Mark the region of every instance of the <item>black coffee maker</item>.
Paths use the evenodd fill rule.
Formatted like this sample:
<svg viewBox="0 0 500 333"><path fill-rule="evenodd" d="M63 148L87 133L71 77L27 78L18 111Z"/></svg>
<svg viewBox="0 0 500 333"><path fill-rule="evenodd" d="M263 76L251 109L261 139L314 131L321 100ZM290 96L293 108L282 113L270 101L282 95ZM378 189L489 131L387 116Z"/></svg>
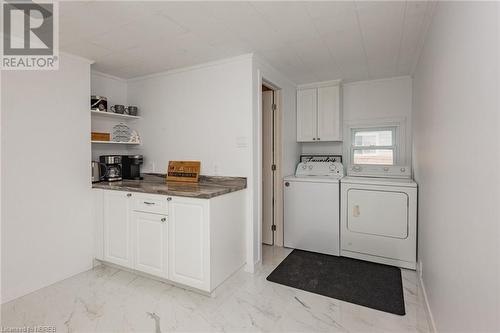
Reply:
<svg viewBox="0 0 500 333"><path fill-rule="evenodd" d="M104 180L109 182L122 180L122 156L118 155L104 155L100 157L100 165L104 168L104 172L101 173Z"/></svg>
<svg viewBox="0 0 500 333"><path fill-rule="evenodd" d="M143 179L140 173L140 167L143 163L143 155L122 155L122 175L123 179L139 180Z"/></svg>

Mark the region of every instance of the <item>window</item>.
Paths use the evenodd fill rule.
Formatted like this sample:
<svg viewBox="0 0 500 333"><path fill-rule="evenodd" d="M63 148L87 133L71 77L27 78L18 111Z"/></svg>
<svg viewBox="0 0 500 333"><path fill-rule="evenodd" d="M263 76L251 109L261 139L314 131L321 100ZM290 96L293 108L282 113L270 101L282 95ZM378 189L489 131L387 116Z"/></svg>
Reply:
<svg viewBox="0 0 500 333"><path fill-rule="evenodd" d="M392 165L396 164L396 151L396 127L390 127L386 128L352 128L351 155L352 164L371 165Z"/></svg>

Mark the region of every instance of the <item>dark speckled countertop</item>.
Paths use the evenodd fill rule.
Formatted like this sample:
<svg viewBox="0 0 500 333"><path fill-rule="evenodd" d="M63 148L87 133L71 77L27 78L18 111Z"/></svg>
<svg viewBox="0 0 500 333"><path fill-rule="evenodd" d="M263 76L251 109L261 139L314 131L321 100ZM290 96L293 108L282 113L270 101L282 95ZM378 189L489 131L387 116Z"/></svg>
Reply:
<svg viewBox="0 0 500 333"><path fill-rule="evenodd" d="M247 185L247 178L239 177L200 176L199 183L167 182L165 174L143 174L144 180L125 180L114 182L101 182L92 184L92 188L97 188L102 189L156 194L207 199L219 196L225 194L245 189Z"/></svg>

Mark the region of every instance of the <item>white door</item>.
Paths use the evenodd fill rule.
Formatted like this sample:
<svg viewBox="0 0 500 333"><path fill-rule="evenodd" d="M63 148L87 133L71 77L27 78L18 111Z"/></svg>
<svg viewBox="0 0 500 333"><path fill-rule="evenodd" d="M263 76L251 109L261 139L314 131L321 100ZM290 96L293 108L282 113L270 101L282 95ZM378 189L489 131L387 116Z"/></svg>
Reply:
<svg viewBox="0 0 500 333"><path fill-rule="evenodd" d="M317 89L302 89L297 91L297 142L306 142L315 141L317 137Z"/></svg>
<svg viewBox="0 0 500 333"><path fill-rule="evenodd" d="M128 193L120 191L104 191L104 240L104 253L103 257L105 261L132 268L133 264L131 250L131 241L130 210L129 211L130 202Z"/></svg>
<svg viewBox="0 0 500 333"><path fill-rule="evenodd" d="M168 278L168 269L167 262L168 250L167 246L168 238L168 233L167 216L158 214L149 213L134 211L132 214L132 224L134 227L134 253L135 269L154 275Z"/></svg>
<svg viewBox="0 0 500 333"><path fill-rule="evenodd" d="M206 291L210 291L210 279L209 272L210 258L208 200L204 199L197 199L178 197L172 197L169 206L169 277L173 281Z"/></svg>
<svg viewBox="0 0 500 333"><path fill-rule="evenodd" d="M405 239L408 235L408 196L406 193L394 191L380 191L357 189L350 189L347 193L347 207L348 211L347 218L347 227L349 231L359 233L398 238Z"/></svg>
<svg viewBox="0 0 500 333"><path fill-rule="evenodd" d="M324 87L318 88L318 140L323 141L341 141L341 126L340 103L340 98L339 94L340 90L340 86L332 86L330 87Z"/></svg>
<svg viewBox="0 0 500 333"><path fill-rule="evenodd" d="M285 181L284 192L284 243L285 247L300 249L315 252L333 255L339 255L340 249L339 222L339 183L335 183L302 181Z"/></svg>
<svg viewBox="0 0 500 333"><path fill-rule="evenodd" d="M262 113L263 111L262 120L262 150L263 154L262 161L263 166L262 175L262 241L264 244L273 245L274 241L273 232L272 228L274 223L274 207L273 203L274 197L274 171L271 169L274 162L274 132L273 128L274 122L274 112L272 107L273 103L273 91L262 91Z"/></svg>
<svg viewBox="0 0 500 333"><path fill-rule="evenodd" d="M355 185L343 184L342 193L342 248L344 255L350 256L354 253L372 256L372 261L383 262L384 258L410 263L409 268L413 267L416 259L416 188L399 189L394 187L361 185L365 188L359 188Z"/></svg>

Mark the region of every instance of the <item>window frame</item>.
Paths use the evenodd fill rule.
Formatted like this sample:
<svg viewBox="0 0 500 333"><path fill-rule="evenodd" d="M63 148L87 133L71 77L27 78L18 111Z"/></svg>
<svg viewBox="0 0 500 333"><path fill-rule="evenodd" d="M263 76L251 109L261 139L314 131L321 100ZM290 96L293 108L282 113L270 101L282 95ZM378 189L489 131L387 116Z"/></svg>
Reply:
<svg viewBox="0 0 500 333"><path fill-rule="evenodd" d="M411 139L408 135L407 128L411 128L408 117L393 117L391 118L377 118L369 119L349 120L344 122L343 131L345 132L343 146L344 165L348 176L387 177L401 177L398 166L404 167L410 171L411 159L410 151L411 147ZM352 130L355 129L374 130L395 127L395 135L393 139L396 147L394 151L394 166L378 164L353 164L352 149L351 149L353 137Z"/></svg>
<svg viewBox="0 0 500 333"><path fill-rule="evenodd" d="M398 139L397 134L398 130L398 126L394 126L374 127L365 127L367 126L359 127L353 127L350 129L351 133L350 150L350 159L351 165L357 165L364 166L368 165L379 166L391 166L398 165L399 158ZM393 154L393 164L362 164L354 163L354 152L362 150L392 150ZM377 145L365 146L356 146L355 141L356 133L363 132L371 132L384 131L388 131L392 132L392 145L388 146Z"/></svg>

